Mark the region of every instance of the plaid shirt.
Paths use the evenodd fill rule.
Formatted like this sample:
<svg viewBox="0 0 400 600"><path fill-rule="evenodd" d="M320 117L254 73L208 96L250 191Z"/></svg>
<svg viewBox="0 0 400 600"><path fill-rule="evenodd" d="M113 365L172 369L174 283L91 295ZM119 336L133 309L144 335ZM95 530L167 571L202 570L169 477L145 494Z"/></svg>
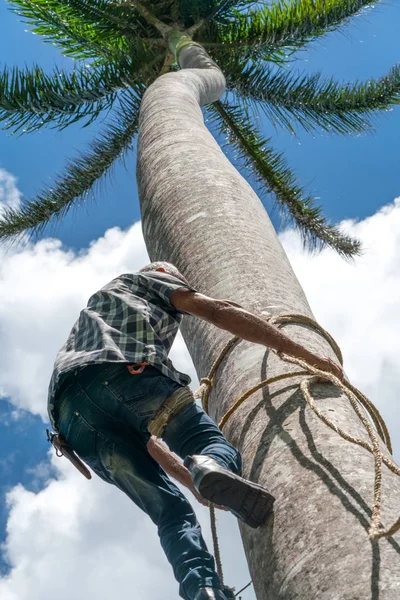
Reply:
<svg viewBox="0 0 400 600"><path fill-rule="evenodd" d="M48 409L51 424L54 428L54 400L62 377L75 368L97 363L110 363L115 362L128 363L147 362L161 371L164 375L185 386L190 382L190 377L176 370L168 357L169 352L178 330L183 315L170 303L170 297L173 291L183 287L193 289L175 277L162 272L151 271L143 273L121 275L106 285L89 299L87 307L81 311L79 318L73 327L66 342L57 355L49 388Z"/></svg>

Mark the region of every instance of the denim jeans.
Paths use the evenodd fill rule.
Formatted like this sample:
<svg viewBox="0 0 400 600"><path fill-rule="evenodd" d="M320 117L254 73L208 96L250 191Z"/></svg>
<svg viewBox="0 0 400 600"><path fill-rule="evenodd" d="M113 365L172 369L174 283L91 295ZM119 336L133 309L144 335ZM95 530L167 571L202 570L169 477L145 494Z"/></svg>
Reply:
<svg viewBox="0 0 400 600"><path fill-rule="evenodd" d="M212 556L208 551L202 536L200 526L189 502L145 448L150 436L146 426L165 400L180 386L153 367L147 367L141 375L130 375L125 365L120 363L85 366L70 373L61 381L55 403L56 426L79 456L104 480L116 486L149 516L157 526L161 544L180 585L180 596L187 600L193 599L199 587L208 586L216 588L221 587ZM206 454L234 472L240 472L241 460L238 451L229 444L219 429L200 407L194 403L185 407L166 427L163 438L171 450L184 459L187 455Z"/></svg>

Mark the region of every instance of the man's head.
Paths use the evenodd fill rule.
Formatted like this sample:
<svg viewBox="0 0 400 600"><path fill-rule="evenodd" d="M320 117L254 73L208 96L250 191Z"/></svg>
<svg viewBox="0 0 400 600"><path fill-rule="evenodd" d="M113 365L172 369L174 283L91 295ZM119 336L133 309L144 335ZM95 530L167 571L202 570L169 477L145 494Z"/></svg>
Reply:
<svg viewBox="0 0 400 600"><path fill-rule="evenodd" d="M149 264L142 268L141 268L139 272L144 273L142 272L155 271L164 272L173 276L181 280L189 285L186 279L175 266L170 263L163 261L158 261Z"/></svg>

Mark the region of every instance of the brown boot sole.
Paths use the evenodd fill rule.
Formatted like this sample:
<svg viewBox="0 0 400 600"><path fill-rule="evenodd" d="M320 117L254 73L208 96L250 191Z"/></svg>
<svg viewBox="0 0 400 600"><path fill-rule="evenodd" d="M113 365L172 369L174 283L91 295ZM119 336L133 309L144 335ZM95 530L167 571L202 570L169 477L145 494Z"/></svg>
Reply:
<svg viewBox="0 0 400 600"><path fill-rule="evenodd" d="M198 489L201 496L214 504L222 506L228 509L237 517L250 527L257 528L261 526L272 512L273 506L275 499L266 489L252 482L246 480L226 470L223 472L210 472L203 475Z"/></svg>

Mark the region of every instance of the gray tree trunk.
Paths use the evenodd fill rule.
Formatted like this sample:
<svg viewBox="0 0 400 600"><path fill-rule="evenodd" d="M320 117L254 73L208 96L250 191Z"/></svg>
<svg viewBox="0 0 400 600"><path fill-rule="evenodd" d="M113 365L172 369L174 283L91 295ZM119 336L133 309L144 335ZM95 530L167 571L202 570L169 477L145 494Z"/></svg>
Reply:
<svg viewBox="0 0 400 600"><path fill-rule="evenodd" d="M294 379L271 386L252 396L229 421L225 429L226 437L243 452L245 476L268 487L277 498L273 517L258 531L241 525L241 533L258 600L398 600L400 596L400 537L370 543L367 532L371 514L373 482L373 459L369 453L344 441L321 422L305 405ZM181 71L162 76L148 89L143 100L138 155L138 181L145 238L151 260L167 260L175 264L198 290L213 297L230 299L259 314L299 313L312 316L311 310L268 217L256 194L226 158L204 124L200 106L216 100L224 91L224 79L220 71L207 62L201 47L185 47L180 54ZM210 403L211 416L218 421L242 391L264 379L293 369L263 347L241 342L223 364ZM185 318L183 334L199 376L205 376L230 335L194 318ZM319 406L344 429L360 437L367 438L348 402L329 384L313 388ZM383 523L388 526L397 518L399 510L400 482L384 466ZM314 351L334 358L325 340L307 328L289 325L284 332Z"/></svg>

